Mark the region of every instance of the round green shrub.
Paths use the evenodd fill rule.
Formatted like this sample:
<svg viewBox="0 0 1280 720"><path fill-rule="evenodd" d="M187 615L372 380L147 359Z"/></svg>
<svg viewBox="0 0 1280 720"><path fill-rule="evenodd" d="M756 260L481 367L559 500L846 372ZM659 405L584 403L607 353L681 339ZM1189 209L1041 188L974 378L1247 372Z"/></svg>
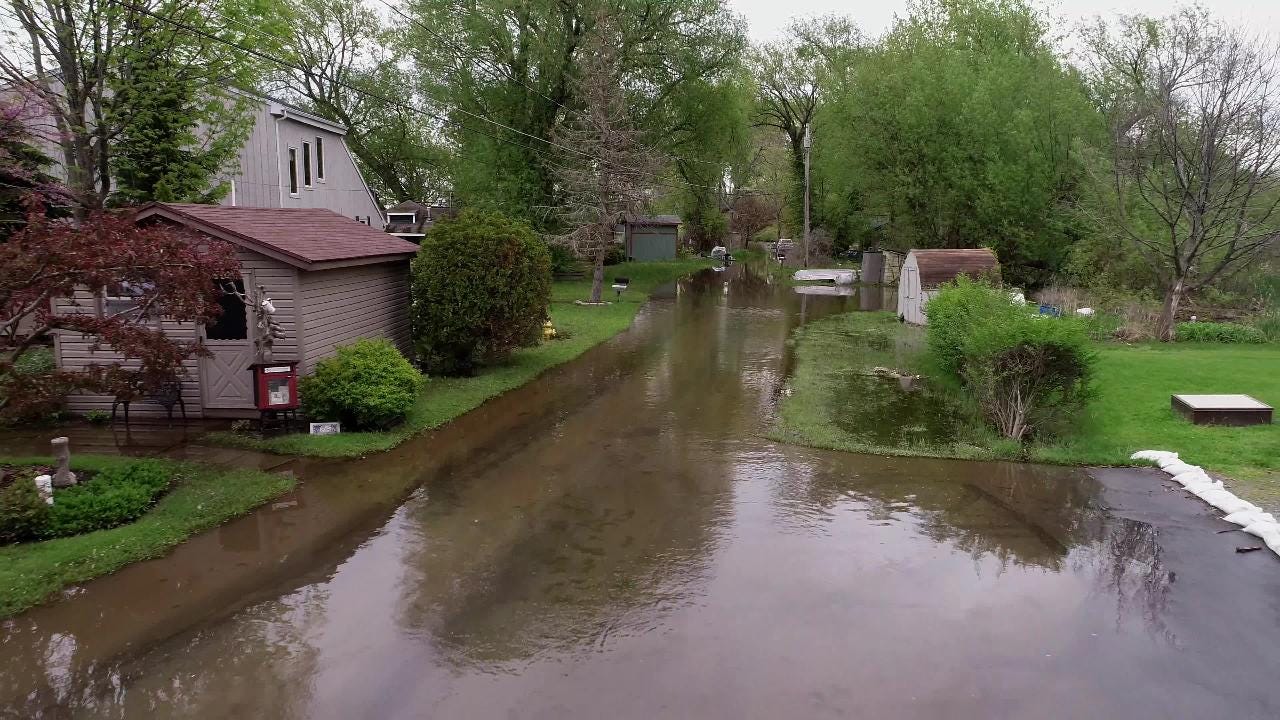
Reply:
<svg viewBox="0 0 1280 720"><path fill-rule="evenodd" d="M21 468L7 473L0 487L0 545L26 541L40 537L44 531L48 519L49 507L36 489L33 479L39 472L33 468Z"/></svg>
<svg viewBox="0 0 1280 720"><path fill-rule="evenodd" d="M85 481L68 488L55 490L54 497L42 535L47 538L71 536L114 527L133 521L142 516L169 486L173 478L170 470L158 462L142 460L137 462L106 468L89 477Z"/></svg>
<svg viewBox="0 0 1280 720"><path fill-rule="evenodd" d="M477 366L502 360L519 347L536 344L547 316L551 282L551 258L546 246L527 225L495 213L466 211L455 219L433 227L423 240L412 270L411 311L415 348L419 360L429 372L448 375L469 375Z"/></svg>
<svg viewBox="0 0 1280 720"><path fill-rule="evenodd" d="M976 324L997 321L1028 312L1026 308L1014 305L1008 292L983 281L960 275L952 282L943 285L938 293L927 302L923 310L928 320L926 339L929 352L938 368L951 375L958 377L961 373L965 355L965 344Z"/></svg>
<svg viewBox="0 0 1280 720"><path fill-rule="evenodd" d="M363 339L337 349L336 355L318 363L313 373L301 379L300 394L303 410L309 418L322 421L338 421L348 428L358 430L384 430L402 422L413 405L423 382L423 377L403 355L386 339Z"/></svg>

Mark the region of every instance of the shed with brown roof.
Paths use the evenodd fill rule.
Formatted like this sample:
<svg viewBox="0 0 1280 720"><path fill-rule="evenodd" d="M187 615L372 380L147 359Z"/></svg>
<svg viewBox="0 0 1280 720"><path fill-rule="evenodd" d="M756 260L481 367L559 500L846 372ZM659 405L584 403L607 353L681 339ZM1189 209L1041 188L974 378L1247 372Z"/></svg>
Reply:
<svg viewBox="0 0 1280 720"><path fill-rule="evenodd" d="M333 354L337 346L362 338L386 337L407 353L409 349L408 286L409 262L418 249L415 244L323 208L252 208L227 206L151 203L137 211L137 222L170 222L235 245L241 264L244 288L262 287L276 309L274 318L283 329L283 337L274 342L272 361L296 360L300 374L309 373L318 361ZM167 333L179 340L204 342L210 356L190 360L179 382L188 417L244 417L256 415L250 366L255 361L254 324L235 295L223 295L223 314L211 327L161 321ZM94 338L64 333L55 339L55 353L60 367L79 367L116 360L111 349L93 349ZM67 399L70 411L110 410L113 397L77 393ZM114 299L99 297L87 290L54 302L75 303L82 312L103 312ZM134 405L132 415L165 414L157 404Z"/></svg>
<svg viewBox="0 0 1280 720"><path fill-rule="evenodd" d="M936 294L939 286L962 275L999 280L999 263L995 253L985 248L966 249L918 249L910 251L903 262L899 277L898 308L899 315L907 322L922 325L927 321L924 308L929 299Z"/></svg>

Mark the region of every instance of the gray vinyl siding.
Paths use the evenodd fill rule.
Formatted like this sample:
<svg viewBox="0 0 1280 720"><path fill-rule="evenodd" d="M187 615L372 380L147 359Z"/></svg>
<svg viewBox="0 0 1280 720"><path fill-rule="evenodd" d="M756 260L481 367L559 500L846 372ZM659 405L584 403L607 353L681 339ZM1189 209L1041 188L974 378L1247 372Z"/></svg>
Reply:
<svg viewBox="0 0 1280 720"><path fill-rule="evenodd" d="M240 260L246 287L251 281L255 288L261 285L276 309L275 319L282 327L283 337L274 342L272 357L283 360L298 358L300 348L298 314L298 286L299 271L293 267L276 260L239 247L236 252ZM251 327L250 338L255 333Z"/></svg>
<svg viewBox="0 0 1280 720"><path fill-rule="evenodd" d="M235 194L224 197L221 204L245 207L291 207L326 208L350 218L372 217L375 224L381 223L382 211L374 201L347 148L342 134L285 116L280 118L272 114L270 104L263 103L255 113L253 129L240 153L237 173L231 178L235 183ZM298 192L296 197L289 195L288 149L292 146L298 150ZM312 156L312 185L308 188L304 183L302 154L304 142L309 143ZM324 181L319 180L315 149L317 136L324 139Z"/></svg>
<svg viewBox="0 0 1280 720"><path fill-rule="evenodd" d="M55 334L55 357L58 367L67 370L81 370L93 364L105 364L120 361L120 355L108 347L93 350L94 337L72 332L61 331ZM199 417L201 412L198 359L191 359L184 364L185 374L182 379L182 394L188 418ZM87 393L73 393L67 397L66 406L71 413L82 414L95 410L110 412L113 401L113 396ZM55 312L63 313L82 312L97 312L97 299L87 289L75 292L75 298L57 298L53 301ZM189 342L196 340L196 328L194 324L162 321L161 326L169 336L179 341ZM166 413L162 406L147 402L136 402L130 406L130 418L165 417ZM137 367L137 361L126 362L126 367ZM175 407L175 417L181 418L181 411Z"/></svg>
<svg viewBox="0 0 1280 720"><path fill-rule="evenodd" d="M305 273L301 274L299 287L304 348L301 358L300 373L309 373L316 362L333 354L337 346L368 337L386 337L407 355L409 351L408 280L409 261L393 262Z"/></svg>
<svg viewBox="0 0 1280 720"><path fill-rule="evenodd" d="M246 284L262 285L277 309L276 318L284 330L284 337L274 345L274 356L283 359L297 358L299 349L297 311L298 272L292 267L248 250L237 250ZM58 366L67 369L82 369L91 364L103 364L118 361L121 356L109 348L93 351L94 337L60 331L55 337L55 355ZM188 418L201 417L203 413L200 383L200 359L194 358L184 364L186 373L182 379L182 394ZM113 399L108 395L78 393L68 396L67 409L74 414L83 414L91 410L110 411ZM169 337L182 342L192 342L200 338L196 324L166 321L161 325ZM133 403L130 409L131 418L164 417L166 413L162 407L148 402ZM94 312L97 306L92 294L85 290L76 292L75 300L79 305L78 312ZM73 310L72 300L66 298L54 299L56 312L69 312ZM175 407L175 417L181 412Z"/></svg>

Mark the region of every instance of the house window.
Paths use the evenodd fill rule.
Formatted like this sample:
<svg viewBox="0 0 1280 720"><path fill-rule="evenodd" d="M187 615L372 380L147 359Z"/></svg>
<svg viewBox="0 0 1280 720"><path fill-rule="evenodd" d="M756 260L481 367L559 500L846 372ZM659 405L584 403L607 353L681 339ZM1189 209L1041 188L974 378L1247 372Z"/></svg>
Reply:
<svg viewBox="0 0 1280 720"><path fill-rule="evenodd" d="M302 145L303 181L304 186L309 188L312 187L311 147L311 143L304 141Z"/></svg>
<svg viewBox="0 0 1280 720"><path fill-rule="evenodd" d="M297 148L289 147L288 150L289 174L289 194L295 196L298 194L298 167Z"/></svg>
<svg viewBox="0 0 1280 720"><path fill-rule="evenodd" d="M231 292L224 291L219 298L219 304L221 312L215 322L205 327L205 335L207 340L246 340L248 336L248 320L245 305L239 297ZM238 280L234 282L235 292L244 293L243 281Z"/></svg>
<svg viewBox="0 0 1280 720"><path fill-rule="evenodd" d="M119 287L103 293L100 316L104 318L120 317L128 321L134 321L139 320L135 312L139 306L139 299L147 287L126 282Z"/></svg>
<svg viewBox="0 0 1280 720"><path fill-rule="evenodd" d="M393 224L415 224L416 213L388 213L388 223Z"/></svg>
<svg viewBox="0 0 1280 720"><path fill-rule="evenodd" d="M324 150L323 137L317 136L315 140L316 168L316 173L317 179L321 182L325 182Z"/></svg>

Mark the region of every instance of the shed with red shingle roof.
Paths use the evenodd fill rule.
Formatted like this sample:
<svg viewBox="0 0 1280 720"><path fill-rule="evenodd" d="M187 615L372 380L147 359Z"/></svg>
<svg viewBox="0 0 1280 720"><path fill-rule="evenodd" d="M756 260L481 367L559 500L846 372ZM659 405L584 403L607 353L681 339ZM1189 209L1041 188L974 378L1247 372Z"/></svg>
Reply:
<svg viewBox="0 0 1280 720"><path fill-rule="evenodd" d="M243 276L241 286L261 291L271 300L284 335L274 343L271 361L296 360L301 374L309 373L318 361L333 354L338 346L363 338L388 338L407 354L409 350L409 262L418 249L417 245L323 208L258 208L187 204L151 203L136 211L137 222L170 222L235 245ZM229 294L223 297L223 312L216 324L207 327L165 322L165 330L178 340L203 342L210 355L190 361L180 382L188 417L247 417L256 415L250 364L257 361L253 339L257 328L239 299ZM60 367L76 367L111 361L109 350L95 349L93 338L67 334L57 337L55 351ZM67 398L70 411L110 410L113 398L79 393ZM86 291L66 300L100 313L108 301ZM165 414L160 405L134 404L132 415Z"/></svg>
<svg viewBox="0 0 1280 720"><path fill-rule="evenodd" d="M966 249L918 249L910 251L903 263L899 277L898 312L902 319L910 323L924 325L927 319L923 308L941 284L952 281L961 275L998 281L1000 277L999 263L995 254L987 248L970 248Z"/></svg>

